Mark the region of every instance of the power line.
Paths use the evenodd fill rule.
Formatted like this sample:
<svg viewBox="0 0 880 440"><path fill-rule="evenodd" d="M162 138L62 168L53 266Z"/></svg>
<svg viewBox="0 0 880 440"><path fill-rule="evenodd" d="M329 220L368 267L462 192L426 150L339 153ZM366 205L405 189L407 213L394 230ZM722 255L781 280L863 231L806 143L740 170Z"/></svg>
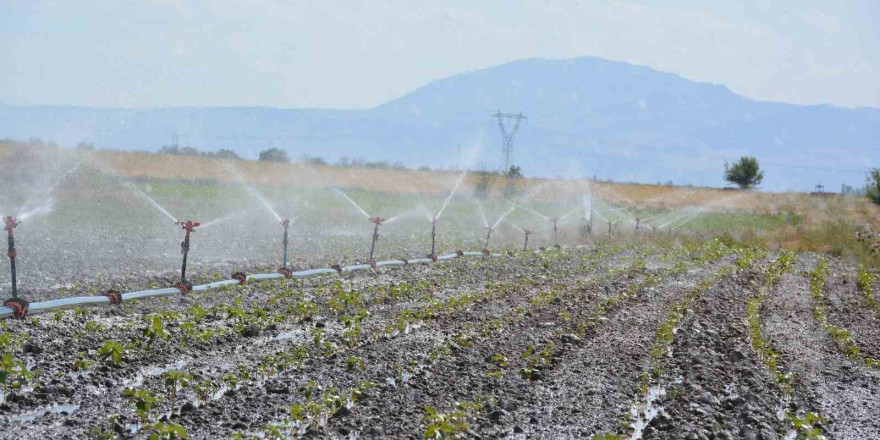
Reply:
<svg viewBox="0 0 880 440"><path fill-rule="evenodd" d="M844 168L822 167L803 165L799 165L785 164L768 161L761 161L761 165L768 165L774 167L803 169L820 171L839 172L844 172L865 174L870 171L867 169L850 169Z"/></svg>
<svg viewBox="0 0 880 440"><path fill-rule="evenodd" d="M503 166L502 171L505 172L509 169L512 164L513 143L519 128L521 121L528 118L521 113L517 114L511 114L501 113L500 109L496 114L492 115L493 120L497 118L502 137L502 142ZM515 120L513 127L508 131L504 123L504 119Z"/></svg>

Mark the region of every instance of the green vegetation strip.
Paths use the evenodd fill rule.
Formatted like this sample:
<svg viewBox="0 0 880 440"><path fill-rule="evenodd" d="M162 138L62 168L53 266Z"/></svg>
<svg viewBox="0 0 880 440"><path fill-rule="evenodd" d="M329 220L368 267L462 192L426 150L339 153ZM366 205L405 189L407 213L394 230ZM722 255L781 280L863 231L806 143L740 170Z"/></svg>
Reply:
<svg viewBox="0 0 880 440"><path fill-rule="evenodd" d="M876 275L873 273L868 271L864 266L860 265L858 269L858 274L857 285L865 304L869 309L873 310L880 320L880 304L876 299L874 293L874 286L876 282Z"/></svg>
<svg viewBox="0 0 880 440"><path fill-rule="evenodd" d="M785 372L781 364L781 355L773 349L771 342L764 339L761 329L763 304L766 297L784 274L791 271L795 260L794 254L790 252L784 252L772 263L763 270L763 282L758 291L747 303L747 320L751 346L758 357L769 371L779 386L784 396L785 412L790 425L787 429L794 430L796 439L819 440L826 439L823 434L827 421L817 413L809 411L798 414L797 409L792 405L795 381L794 374L790 372Z"/></svg>
<svg viewBox="0 0 880 440"><path fill-rule="evenodd" d="M831 338L850 360L862 362L871 367L880 368L880 360L869 357L862 352L855 342L849 331L835 325L829 321L827 314L827 309L824 304L826 300L824 292L826 282L827 262L823 259L817 265L814 271L810 273L811 295L813 306L813 316L820 324Z"/></svg>

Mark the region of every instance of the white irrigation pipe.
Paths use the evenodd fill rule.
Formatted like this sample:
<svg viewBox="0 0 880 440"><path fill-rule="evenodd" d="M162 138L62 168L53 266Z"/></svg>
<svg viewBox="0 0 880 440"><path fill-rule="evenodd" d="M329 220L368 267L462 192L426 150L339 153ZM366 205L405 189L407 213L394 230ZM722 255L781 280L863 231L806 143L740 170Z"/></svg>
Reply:
<svg viewBox="0 0 880 440"><path fill-rule="evenodd" d="M28 313L39 313L51 310L77 306L99 304L113 304L109 296L96 296L74 297L30 303L28 309ZM118 298L123 302L152 297L168 296L180 294L181 290L175 287L121 293ZM200 292L241 284L238 279L229 279L206 284L193 286L191 290ZM303 278L323 274L338 274L340 270L332 268L319 268L290 273L292 278ZM431 263L435 261L430 258L420 258L409 260L392 260L376 262L375 267ZM263 281L284 278L284 274L278 273L248 274L245 280ZM463 256L481 256L488 255L481 252L462 252L436 256L437 260L448 260ZM373 267L369 264L359 264L342 267L341 272L346 272L369 269ZM8 307L0 307L0 319L15 315L13 309ZM489 253L488 256L497 257L503 257L501 253Z"/></svg>

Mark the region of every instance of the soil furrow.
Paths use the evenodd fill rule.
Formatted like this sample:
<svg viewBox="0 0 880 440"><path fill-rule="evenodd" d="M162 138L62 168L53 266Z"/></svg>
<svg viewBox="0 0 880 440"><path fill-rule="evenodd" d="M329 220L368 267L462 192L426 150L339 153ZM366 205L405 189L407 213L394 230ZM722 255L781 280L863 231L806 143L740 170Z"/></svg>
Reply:
<svg viewBox="0 0 880 440"><path fill-rule="evenodd" d="M778 286L765 302L766 317L764 331L767 339L772 341L786 365L798 380L794 387L804 400L817 402L821 413L827 417L830 437L840 440L848 440L880 438L880 425L877 421L877 416L880 412L880 402L875 397L880 394L880 374L860 362L852 362L840 350L813 316L810 298L810 279L802 273L813 270L816 264L815 257L807 256L795 266L799 275L787 274L783 275Z"/></svg>

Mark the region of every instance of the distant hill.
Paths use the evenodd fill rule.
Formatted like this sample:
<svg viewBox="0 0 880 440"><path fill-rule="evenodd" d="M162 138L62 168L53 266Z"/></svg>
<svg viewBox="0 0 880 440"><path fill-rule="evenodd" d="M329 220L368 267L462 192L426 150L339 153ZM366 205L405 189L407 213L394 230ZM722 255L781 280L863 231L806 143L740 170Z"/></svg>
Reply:
<svg viewBox="0 0 880 440"><path fill-rule="evenodd" d="M0 106L0 136L21 139L37 137L71 146L83 140L104 148L154 151L177 134L181 143L204 150L231 149L248 158L255 158L260 150L271 147L287 149L293 157L319 155L332 162L343 156L402 162L408 165L455 166L462 162L493 168L498 166L501 141L497 125L489 116L495 112L522 112L529 118L516 138L514 158L527 175L597 176L603 179L722 186L723 162L746 154L758 157L767 169L764 188L808 190L819 183L834 191L842 183L861 185L865 168L880 164L880 108L849 109L830 106L804 106L749 100L719 85L699 83L646 67L589 57L566 60L528 59L436 80L400 98L368 110L279 109L258 107L105 109L49 106ZM481 146L480 154L472 155L473 146Z"/></svg>

